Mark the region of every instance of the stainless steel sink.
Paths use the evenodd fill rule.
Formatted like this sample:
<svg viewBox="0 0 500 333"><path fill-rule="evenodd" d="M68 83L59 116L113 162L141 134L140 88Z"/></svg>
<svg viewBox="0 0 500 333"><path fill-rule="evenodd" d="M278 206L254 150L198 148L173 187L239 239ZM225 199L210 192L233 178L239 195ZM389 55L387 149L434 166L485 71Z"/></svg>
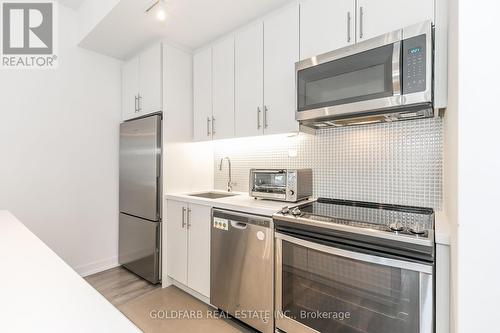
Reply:
<svg viewBox="0 0 500 333"><path fill-rule="evenodd" d="M189 194L189 196L199 197L204 198L213 199L217 199L221 198L230 197L238 195L238 194L229 193L213 192L205 192L203 193Z"/></svg>

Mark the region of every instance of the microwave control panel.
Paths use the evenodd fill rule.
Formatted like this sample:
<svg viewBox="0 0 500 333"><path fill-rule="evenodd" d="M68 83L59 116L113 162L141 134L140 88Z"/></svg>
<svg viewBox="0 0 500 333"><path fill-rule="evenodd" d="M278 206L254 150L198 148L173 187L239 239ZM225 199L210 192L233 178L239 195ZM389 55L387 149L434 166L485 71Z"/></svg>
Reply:
<svg viewBox="0 0 500 333"><path fill-rule="evenodd" d="M296 198L297 194L294 189L298 188L297 187L296 182L297 184L297 173L296 171L288 170L287 175L287 190L286 197L288 201L296 201Z"/></svg>
<svg viewBox="0 0 500 333"><path fill-rule="evenodd" d="M428 70L426 62L426 34L403 40L402 44L403 52L403 56L402 71L403 75L402 80L402 94L408 94L425 91L426 89L426 71Z"/></svg>

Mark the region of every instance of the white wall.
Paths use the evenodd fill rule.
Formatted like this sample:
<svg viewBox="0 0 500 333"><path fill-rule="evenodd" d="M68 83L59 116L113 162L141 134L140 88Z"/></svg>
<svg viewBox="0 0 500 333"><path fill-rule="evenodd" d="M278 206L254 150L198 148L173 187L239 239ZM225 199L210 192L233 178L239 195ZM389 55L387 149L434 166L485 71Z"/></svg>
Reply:
<svg viewBox="0 0 500 333"><path fill-rule="evenodd" d="M78 41L77 12L59 5L59 68L51 70L0 71L0 209L10 210L52 249L80 273L87 273L117 264L118 204L118 147L121 100L121 62L80 49L76 45Z"/></svg>
<svg viewBox="0 0 500 333"><path fill-rule="evenodd" d="M498 14L500 10L500 2L493 0L482 1L478 3L470 0L459 0L458 62L458 131L458 292L457 332L463 333L476 332L499 332L498 316L500 293L500 218L499 214L500 194L500 129L499 86L500 68L497 63L500 50L496 37L498 33Z"/></svg>

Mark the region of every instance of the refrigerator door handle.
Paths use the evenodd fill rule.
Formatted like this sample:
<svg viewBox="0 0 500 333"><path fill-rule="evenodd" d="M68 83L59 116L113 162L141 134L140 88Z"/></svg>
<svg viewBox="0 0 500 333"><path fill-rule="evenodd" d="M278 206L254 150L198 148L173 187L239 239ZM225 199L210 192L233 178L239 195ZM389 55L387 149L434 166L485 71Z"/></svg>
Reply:
<svg viewBox="0 0 500 333"><path fill-rule="evenodd" d="M160 188L161 184L161 177L158 175L156 178L157 198L156 196L157 202L157 210L156 214L157 216L157 220L161 220L161 194L162 192Z"/></svg>

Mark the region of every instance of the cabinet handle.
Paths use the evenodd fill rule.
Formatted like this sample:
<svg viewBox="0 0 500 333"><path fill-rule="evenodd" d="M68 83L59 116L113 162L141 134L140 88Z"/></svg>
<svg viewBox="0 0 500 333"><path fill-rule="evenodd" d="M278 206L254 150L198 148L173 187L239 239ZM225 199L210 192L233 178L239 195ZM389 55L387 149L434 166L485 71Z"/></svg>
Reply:
<svg viewBox="0 0 500 333"><path fill-rule="evenodd" d="M210 136L211 132L210 131L210 121L211 123L210 117L207 117L207 136Z"/></svg>
<svg viewBox="0 0 500 333"><path fill-rule="evenodd" d="M184 207L182 207L182 219L181 228L185 228L186 224L186 218L185 220L186 214L186 208Z"/></svg>
<svg viewBox="0 0 500 333"><path fill-rule="evenodd" d="M138 105L137 107L138 103L138 98L136 94L134 97L135 98L134 105L134 112L137 112L138 110Z"/></svg>
<svg viewBox="0 0 500 333"><path fill-rule="evenodd" d="M350 43L351 41L351 13L349 10L347 13L347 42Z"/></svg>
<svg viewBox="0 0 500 333"><path fill-rule="evenodd" d="M261 123L260 119L261 111L260 107L257 107L257 129L260 129L261 127Z"/></svg>
<svg viewBox="0 0 500 333"><path fill-rule="evenodd" d="M215 127L215 118L216 117L212 116L212 135L215 135L216 134Z"/></svg>
<svg viewBox="0 0 500 333"><path fill-rule="evenodd" d="M359 25L360 29L359 38L362 39L363 37L363 23L364 11L362 6L358 9L360 10L360 14L359 15L360 21Z"/></svg>
<svg viewBox="0 0 500 333"><path fill-rule="evenodd" d="M191 225L191 210L189 207L187 210L187 229L190 229Z"/></svg>
<svg viewBox="0 0 500 333"><path fill-rule="evenodd" d="M138 102L137 112L138 110L138 112L142 111L142 109L140 105L141 105L141 103L142 95L141 97L139 93L137 98Z"/></svg>
<svg viewBox="0 0 500 333"><path fill-rule="evenodd" d="M268 128L268 111L269 111L267 106L264 106L264 128Z"/></svg>

